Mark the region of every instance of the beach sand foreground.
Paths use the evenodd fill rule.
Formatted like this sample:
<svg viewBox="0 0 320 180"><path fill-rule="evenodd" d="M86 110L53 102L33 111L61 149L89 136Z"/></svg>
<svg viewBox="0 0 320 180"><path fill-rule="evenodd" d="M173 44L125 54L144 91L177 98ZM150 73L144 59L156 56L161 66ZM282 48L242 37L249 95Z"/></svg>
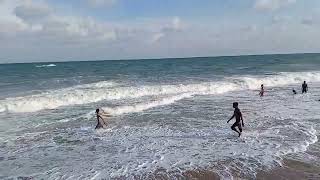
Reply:
<svg viewBox="0 0 320 180"><path fill-rule="evenodd" d="M284 159L283 163L283 167L280 167L266 172L260 171L257 175L257 179L262 180L312 180L316 180L320 179L320 167L316 166L306 163L298 161L286 159Z"/></svg>

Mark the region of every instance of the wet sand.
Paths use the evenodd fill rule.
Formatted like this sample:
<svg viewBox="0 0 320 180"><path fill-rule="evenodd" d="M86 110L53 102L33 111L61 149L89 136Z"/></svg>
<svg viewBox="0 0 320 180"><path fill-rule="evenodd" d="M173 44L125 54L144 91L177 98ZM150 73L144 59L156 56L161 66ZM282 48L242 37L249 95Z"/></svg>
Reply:
<svg viewBox="0 0 320 180"><path fill-rule="evenodd" d="M257 173L256 179L259 180L320 180L320 167L307 163L299 161L287 159L283 159L283 166L281 167L276 168L269 171L261 171ZM217 180L221 179L216 173L209 171L188 171L184 173L183 174L183 179L191 180ZM246 179L248 178L238 177L236 176L238 175L234 175L233 179Z"/></svg>
<svg viewBox="0 0 320 180"><path fill-rule="evenodd" d="M269 171L261 171L257 173L256 179L259 180L320 180L320 167L310 164L304 162L296 161L297 160L284 159L283 162L283 167L279 167L271 170ZM184 172L183 176L185 179L192 180L196 179L199 180L217 180L221 179L217 174L209 171L189 171L185 173ZM237 177L237 175L234 175L233 179L247 179L242 177Z"/></svg>
<svg viewBox="0 0 320 180"><path fill-rule="evenodd" d="M146 179L151 180L167 180L174 179L193 180L220 180L219 175L212 171L206 170L191 170L181 173L182 174L175 172L169 172L166 170L161 168L159 169L153 173L141 176L135 177L134 179L138 180L142 180ZM124 176L123 178L119 178L119 180L126 179Z"/></svg>
<svg viewBox="0 0 320 180"><path fill-rule="evenodd" d="M194 179L211 180L218 180L220 179L218 175L216 173L209 171L188 171L183 174L183 176L187 179Z"/></svg>
<svg viewBox="0 0 320 180"><path fill-rule="evenodd" d="M283 167L281 167L265 172L262 171L258 173L256 178L259 180L319 180L320 178L320 167L310 164L298 161L286 159L284 159L283 163Z"/></svg>
<svg viewBox="0 0 320 180"><path fill-rule="evenodd" d="M320 180L320 166L316 166L311 164L295 160L287 159L283 159L283 166L267 171L259 171L254 179L261 180ZM169 173L164 169L160 169L153 173L143 176L135 177L135 179L148 179L153 180L157 179L166 180L173 179L196 180L219 180L221 179L217 173L207 170L197 170L187 171L177 176L174 172ZM239 176L237 172L233 172L233 179L237 180L242 179L240 180L247 179L253 179ZM121 179L123 178L118 178Z"/></svg>

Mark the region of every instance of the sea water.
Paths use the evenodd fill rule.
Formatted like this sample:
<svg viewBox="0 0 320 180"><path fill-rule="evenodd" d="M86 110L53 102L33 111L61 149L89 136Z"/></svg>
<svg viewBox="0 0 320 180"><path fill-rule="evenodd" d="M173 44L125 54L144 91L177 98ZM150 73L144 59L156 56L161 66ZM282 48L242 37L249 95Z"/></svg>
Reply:
<svg viewBox="0 0 320 180"><path fill-rule="evenodd" d="M282 158L288 155L302 159L311 159L315 162L320 162L317 158L306 153L310 145L317 144L320 127L320 54L297 54L289 55L239 56L229 57L144 60L95 61L81 62L5 64L0 66L0 179L20 178L49 179L108 179L112 178L135 179L156 178L159 173L169 179L182 179L186 171L206 170L216 172L222 179L231 179L235 175L245 178L254 178L258 171L270 169L282 165ZM233 114L232 102L238 101L245 123L243 135L240 139L230 128L234 120L227 125L227 121ZM96 120L94 112L96 108L101 108L112 115L107 121L108 129L95 130ZM310 91L304 95L300 94L302 81L307 81ZM259 97L259 88L262 83L265 87L265 97ZM296 89L298 94L293 96L292 89Z"/></svg>

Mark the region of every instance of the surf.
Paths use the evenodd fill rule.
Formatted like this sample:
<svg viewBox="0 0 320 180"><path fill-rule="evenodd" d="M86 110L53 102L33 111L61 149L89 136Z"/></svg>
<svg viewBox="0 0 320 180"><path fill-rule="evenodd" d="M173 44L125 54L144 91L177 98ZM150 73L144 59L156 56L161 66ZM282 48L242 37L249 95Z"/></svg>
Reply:
<svg viewBox="0 0 320 180"><path fill-rule="evenodd" d="M246 76L234 77L236 76L227 77L219 81L206 82L190 84L176 84L160 85L138 86L125 86L112 82L103 81L95 83L79 85L73 87L56 90L51 90L38 94L19 97L12 97L0 100L0 112L18 113L29 112L35 112L48 109L53 109L65 106L70 106L87 104L99 102L105 100L117 100L134 99L149 96L166 96L179 95L187 93L190 94L184 98L189 98L195 95L214 95L226 93L234 91L253 90L257 89L262 83L267 87L265 88L272 87L283 86L293 84L297 84L300 88L300 83L305 80L311 83L320 81L320 72L283 72L276 75L250 76ZM156 107L153 104L152 107Z"/></svg>

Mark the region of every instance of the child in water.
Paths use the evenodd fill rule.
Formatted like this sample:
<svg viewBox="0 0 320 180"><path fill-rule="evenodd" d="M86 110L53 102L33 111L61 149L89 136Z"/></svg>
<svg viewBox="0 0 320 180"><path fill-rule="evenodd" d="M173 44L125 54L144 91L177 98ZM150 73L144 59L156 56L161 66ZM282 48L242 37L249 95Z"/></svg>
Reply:
<svg viewBox="0 0 320 180"><path fill-rule="evenodd" d="M239 108L238 107L238 102L234 102L233 105L234 110L235 108L233 116L227 121L228 124L230 120L231 121L235 116L236 120L236 121L231 127L232 130L237 132L239 135L240 138L242 131L242 127L244 127L243 119L242 114ZM239 131L235 128L238 127Z"/></svg>
<svg viewBox="0 0 320 180"><path fill-rule="evenodd" d="M297 93L295 89L292 90L292 91L295 96Z"/></svg>
<svg viewBox="0 0 320 180"><path fill-rule="evenodd" d="M261 98L262 97L264 96L264 85L262 83L260 92L259 94Z"/></svg>
<svg viewBox="0 0 320 180"><path fill-rule="evenodd" d="M104 130L107 126L106 122L105 121L102 117L103 116L107 117L111 117L110 115L104 112L102 113L104 114L100 114L100 109L96 109L96 112L97 124L95 128L96 129L104 128Z"/></svg>

